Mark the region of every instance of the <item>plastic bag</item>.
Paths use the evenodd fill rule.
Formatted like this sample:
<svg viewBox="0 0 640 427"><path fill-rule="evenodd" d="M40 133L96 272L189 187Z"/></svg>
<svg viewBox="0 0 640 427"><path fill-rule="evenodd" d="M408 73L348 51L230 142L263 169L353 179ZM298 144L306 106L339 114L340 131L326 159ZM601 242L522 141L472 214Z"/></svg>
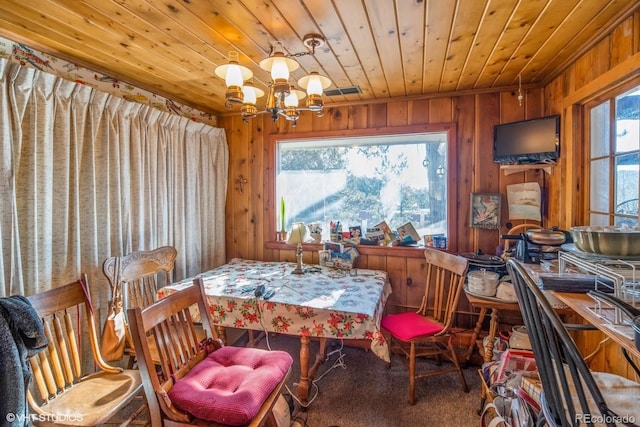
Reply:
<svg viewBox="0 0 640 427"><path fill-rule="evenodd" d="M481 415L481 427L533 427L535 423L534 418L525 400L517 395L512 396L514 397L496 396L492 403L486 404ZM487 424L486 419L489 415L494 415Z"/></svg>

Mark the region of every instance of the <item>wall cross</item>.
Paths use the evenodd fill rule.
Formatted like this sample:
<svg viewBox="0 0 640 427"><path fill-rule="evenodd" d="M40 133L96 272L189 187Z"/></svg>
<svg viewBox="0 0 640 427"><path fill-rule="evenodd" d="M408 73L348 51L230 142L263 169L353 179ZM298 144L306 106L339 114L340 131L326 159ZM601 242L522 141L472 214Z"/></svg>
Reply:
<svg viewBox="0 0 640 427"><path fill-rule="evenodd" d="M237 180L234 182L239 185L240 192L243 193L244 184L245 184L249 181L241 174Z"/></svg>

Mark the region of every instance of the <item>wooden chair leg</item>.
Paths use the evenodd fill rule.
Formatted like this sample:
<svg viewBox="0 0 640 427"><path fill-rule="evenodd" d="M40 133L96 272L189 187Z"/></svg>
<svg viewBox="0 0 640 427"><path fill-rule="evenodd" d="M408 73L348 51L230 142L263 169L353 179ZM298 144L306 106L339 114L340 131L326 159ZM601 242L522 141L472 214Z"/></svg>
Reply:
<svg viewBox="0 0 640 427"><path fill-rule="evenodd" d="M412 342L410 348L409 373L409 404L414 406L415 400L415 386L416 354L415 343Z"/></svg>
<svg viewBox="0 0 640 427"><path fill-rule="evenodd" d="M271 410L264 423L263 427L278 427L278 425L277 421L273 412L273 410Z"/></svg>
<svg viewBox="0 0 640 427"><path fill-rule="evenodd" d="M469 393L469 389L460 364L458 360L456 351L451 340L450 340L448 344L448 347L451 354L451 358L456 368L465 393Z"/></svg>

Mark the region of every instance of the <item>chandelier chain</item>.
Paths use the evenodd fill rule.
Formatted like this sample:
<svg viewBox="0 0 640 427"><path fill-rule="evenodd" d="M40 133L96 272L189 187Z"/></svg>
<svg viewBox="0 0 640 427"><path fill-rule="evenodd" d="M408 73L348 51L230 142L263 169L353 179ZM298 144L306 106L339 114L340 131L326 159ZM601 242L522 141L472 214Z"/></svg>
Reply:
<svg viewBox="0 0 640 427"><path fill-rule="evenodd" d="M310 51L312 52L306 51L308 52L302 52L294 53L286 55L288 57L301 57L307 55L311 55L315 54L315 51Z"/></svg>

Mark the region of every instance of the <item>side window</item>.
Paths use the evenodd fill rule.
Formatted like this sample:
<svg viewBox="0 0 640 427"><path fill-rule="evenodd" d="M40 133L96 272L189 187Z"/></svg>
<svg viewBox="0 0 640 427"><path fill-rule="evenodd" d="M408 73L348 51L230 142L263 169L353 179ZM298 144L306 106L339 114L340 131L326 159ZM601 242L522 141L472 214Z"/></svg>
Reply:
<svg viewBox="0 0 640 427"><path fill-rule="evenodd" d="M640 88L636 88L589 108L590 133L589 178L590 184L589 215L590 225L638 226L638 201L640 194L639 187L640 117Z"/></svg>
<svg viewBox="0 0 640 427"><path fill-rule="evenodd" d="M447 153L447 132L441 132L414 134L322 139L286 140L277 142L276 157L276 205L277 219L276 230L289 230L294 222L309 224L317 223L322 229L322 240L328 240L330 223L340 223L344 232L348 232L350 227L359 227L364 238L368 229L384 221L394 230L411 220L419 235L447 233L447 184L448 180ZM284 225L282 214L284 206Z"/></svg>

